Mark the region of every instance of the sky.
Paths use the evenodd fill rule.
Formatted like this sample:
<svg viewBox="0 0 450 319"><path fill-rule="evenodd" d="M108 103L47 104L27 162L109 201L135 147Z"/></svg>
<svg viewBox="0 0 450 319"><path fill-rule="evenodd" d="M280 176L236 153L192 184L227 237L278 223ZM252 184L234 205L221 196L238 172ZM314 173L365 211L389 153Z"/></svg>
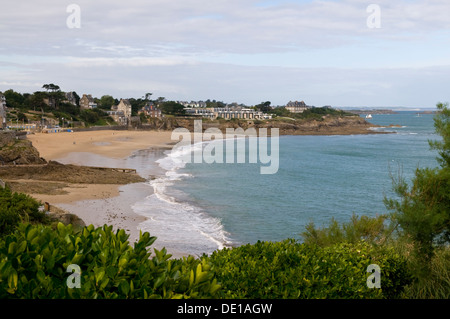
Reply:
<svg viewBox="0 0 450 319"><path fill-rule="evenodd" d="M439 102L450 102L450 0L293 0L289 1L265 0L126 0L82 0L22 0L18 1L3 1L0 7L0 91L11 89L25 94L40 91L45 83L55 83L64 91L75 91L80 95L91 94L95 97L110 95L116 98L140 98L146 93L153 93L152 98L163 97L169 100L214 100L254 105L268 100L274 105L284 105L290 101L305 101L307 105L345 107L374 107L387 106L421 108L432 108Z"/></svg>

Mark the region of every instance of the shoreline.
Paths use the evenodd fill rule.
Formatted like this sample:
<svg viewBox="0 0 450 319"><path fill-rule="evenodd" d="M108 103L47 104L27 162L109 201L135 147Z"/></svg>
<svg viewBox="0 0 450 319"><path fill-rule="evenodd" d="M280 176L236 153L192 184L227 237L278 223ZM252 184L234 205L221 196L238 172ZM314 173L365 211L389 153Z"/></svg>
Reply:
<svg viewBox="0 0 450 319"><path fill-rule="evenodd" d="M137 202L153 194L153 189L147 181L166 172L155 162L164 156L164 152L172 148L171 132L165 132L147 131L143 132L127 131L94 131L92 132L84 132L49 134L40 133L29 138L42 156L48 161L57 161L63 164L70 164L88 166L135 168L138 174L147 180L143 182L124 184L70 184L63 189L67 194L28 194L43 202L47 202L81 218L86 225L92 224L96 227L100 227L106 224L113 226L114 232L118 229L124 229L130 236L128 240L132 244L139 238L140 224L148 219L134 212L132 206ZM174 258L180 258L189 254L181 251L170 251ZM162 249L157 240L150 248ZM141 154L149 164L139 162Z"/></svg>
<svg viewBox="0 0 450 319"><path fill-rule="evenodd" d="M64 164L72 164L86 166L93 166L131 168L137 169L138 175L144 177L147 181L123 185L115 184L86 184L82 185L72 184L65 188L67 194L47 195L29 194L37 199L65 210L81 218L87 225L92 224L96 227L100 227L105 224L112 225L114 230L123 229L130 235L129 239L130 245L139 238L140 224L148 220L146 217L135 212L132 207L136 203L155 193L153 187L148 184L148 180L164 175L166 171L155 162L164 156L164 152L170 149L177 143L171 140L172 131L110 131L94 131L67 133L49 134L41 133L29 136L29 139L47 161L51 160L58 161ZM169 253L175 258L180 258L191 254L170 247ZM141 157L137 155L144 155L146 162L144 167L138 167L143 164L132 160ZM157 239L151 248L162 249ZM152 167L147 167L150 162L154 163Z"/></svg>

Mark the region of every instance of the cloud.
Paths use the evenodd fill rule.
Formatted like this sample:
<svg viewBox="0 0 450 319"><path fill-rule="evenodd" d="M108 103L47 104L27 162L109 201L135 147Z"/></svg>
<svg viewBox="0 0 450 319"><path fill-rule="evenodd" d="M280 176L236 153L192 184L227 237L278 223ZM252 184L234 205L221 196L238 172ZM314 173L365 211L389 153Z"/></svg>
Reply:
<svg viewBox="0 0 450 319"><path fill-rule="evenodd" d="M434 105L437 100L450 99L444 84L449 82L444 73L449 71L450 59L450 2L446 0L376 0L261 1L257 0L191 0L177 1L159 0L97 1L79 0L44 0L40 1L17 1L3 3L0 13L0 63L1 91L16 83L19 90L39 90L43 83L58 83L63 89L90 92L97 96L108 94L140 97L144 92L153 91L157 95L182 99L219 99L253 104L267 99L280 104L292 99L302 99L314 105L364 104L368 105L395 104ZM367 28L367 6L374 2L381 7L381 29ZM66 7L74 2L81 7L81 29L68 28Z"/></svg>
<svg viewBox="0 0 450 319"><path fill-rule="evenodd" d="M72 57L68 59L72 61L67 63L67 66L72 67L121 67L125 66L132 67L163 66L173 66L185 64L193 64L196 62L180 57L157 58L151 57L141 57L119 58L109 58L105 57L95 58L80 58Z"/></svg>
<svg viewBox="0 0 450 319"><path fill-rule="evenodd" d="M259 1L254 0L240 1L204 1L196 0L174 1L145 1L130 0L125 2L101 0L95 1L76 1L81 9L81 29L69 29L66 24L68 1L46 0L42 1L22 1L2 4L2 10L0 14L0 34L4 44L20 52L20 46L32 53L41 53L53 45L69 47L73 51L72 55L84 55L84 45L74 45L78 40L100 47L106 44L141 49L150 49L157 44L170 44L175 53L179 46L194 48L199 51L244 53L267 52L305 48L346 45L363 41L369 37L395 39L444 29L448 31L450 24L447 14L450 10L450 2L441 0L397 1L377 0L381 10L382 28L376 32L367 28L366 22L368 15L365 8L374 1L358 0L295 2L272 2L272 5L261 6Z"/></svg>

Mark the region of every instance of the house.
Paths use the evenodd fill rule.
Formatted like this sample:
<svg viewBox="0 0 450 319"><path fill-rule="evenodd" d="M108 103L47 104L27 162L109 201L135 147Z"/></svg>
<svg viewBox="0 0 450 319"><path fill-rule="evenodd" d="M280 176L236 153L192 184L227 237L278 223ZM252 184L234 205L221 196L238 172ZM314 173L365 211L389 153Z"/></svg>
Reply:
<svg viewBox="0 0 450 319"><path fill-rule="evenodd" d="M111 108L112 112L113 111L123 112L125 117L130 117L132 113L132 107L130 102L126 99L121 99L118 105L113 105Z"/></svg>
<svg viewBox="0 0 450 319"><path fill-rule="evenodd" d="M190 101L192 102L184 101L176 101L177 103L182 105L187 108L203 108L207 106L206 102L202 101Z"/></svg>
<svg viewBox="0 0 450 319"><path fill-rule="evenodd" d="M130 102L126 99L121 99L118 105L114 105L111 107L111 111L107 111L108 115L116 122L120 125L127 125L130 121L131 116L132 112L132 107Z"/></svg>
<svg viewBox="0 0 450 319"><path fill-rule="evenodd" d="M138 115L143 114L150 117L154 118L158 118L162 117L162 115L161 110L156 107L153 103L150 102L148 103L138 111Z"/></svg>
<svg viewBox="0 0 450 319"><path fill-rule="evenodd" d="M97 107L97 105L94 100L94 99L91 94L83 94L83 96L80 100L80 109L83 110L88 109L92 109Z"/></svg>
<svg viewBox="0 0 450 319"><path fill-rule="evenodd" d="M71 104L75 106L77 105L75 94L75 92L66 92L65 94L64 92L65 98L65 100L63 102Z"/></svg>
<svg viewBox="0 0 450 319"><path fill-rule="evenodd" d="M288 102L285 108L292 113L302 113L310 107L306 105L304 101L299 101L301 102L296 101L292 102L291 100L290 102Z"/></svg>
<svg viewBox="0 0 450 319"><path fill-rule="evenodd" d="M6 127L6 99L4 95L0 92L0 129L5 129Z"/></svg>
<svg viewBox="0 0 450 319"><path fill-rule="evenodd" d="M271 119L272 116L259 111L256 111L252 109L239 107L233 108L226 107L222 108L185 108L186 113L195 116L203 117L204 118L215 119L219 117L225 119Z"/></svg>

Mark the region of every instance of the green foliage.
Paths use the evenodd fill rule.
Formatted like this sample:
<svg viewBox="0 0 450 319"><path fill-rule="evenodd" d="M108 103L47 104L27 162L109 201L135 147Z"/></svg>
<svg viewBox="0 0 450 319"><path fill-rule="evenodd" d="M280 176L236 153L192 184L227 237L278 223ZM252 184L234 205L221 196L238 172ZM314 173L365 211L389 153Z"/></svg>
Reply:
<svg viewBox="0 0 450 319"><path fill-rule="evenodd" d="M6 99L6 105L10 108L23 108L23 103L24 105L25 98L22 94L11 89L7 90L3 93Z"/></svg>
<svg viewBox="0 0 450 319"><path fill-rule="evenodd" d="M434 122L436 133L442 137L442 141L430 141L431 148L436 150L439 152L440 158L438 158L438 162L441 164L442 168L450 168L450 109L448 108L449 104L438 103L437 105L438 115L435 117Z"/></svg>
<svg viewBox="0 0 450 319"><path fill-rule="evenodd" d="M293 114L291 112L284 107L276 107L271 110L271 113L277 115L275 116L284 117L289 117Z"/></svg>
<svg viewBox="0 0 450 319"><path fill-rule="evenodd" d="M212 100L208 99L204 102L206 103L206 107L211 108L222 108L226 107L226 103L225 103L222 101L217 101L214 99Z"/></svg>
<svg viewBox="0 0 450 319"><path fill-rule="evenodd" d="M292 113L284 107L276 107L271 109L270 108L270 113L274 114L280 117L288 117L297 119L302 120L302 119L313 120L322 120L322 117L325 116L355 116L354 114L340 110L337 110L330 107L312 107L308 109L301 113Z"/></svg>
<svg viewBox="0 0 450 319"><path fill-rule="evenodd" d="M129 236L122 230L112 231L112 225L95 228L91 224L78 233L73 231L72 225L65 226L60 222L56 229L41 225L20 224L16 232L0 241L0 298L106 298L110 299L121 298L202 298L215 297L220 287L214 279L211 267L205 260L189 258L172 260L165 249L159 251L155 249L153 258L149 258L150 254L147 249L156 239L148 233L141 234L133 248L128 241ZM78 288L76 275L68 270L69 265L77 265L81 271Z"/></svg>
<svg viewBox="0 0 450 319"><path fill-rule="evenodd" d="M420 279L428 276L435 248L450 243L450 168L449 164L450 144L450 112L447 104L438 104L439 112L435 118L436 133L442 136L442 141L430 142L431 148L438 149L440 157L438 159L442 167L433 169L428 168L416 170L415 175L410 185L400 176L397 180L393 178L394 190L399 199L391 199L385 198L385 205L392 212L391 218L398 223L402 231L402 236L411 241L413 248L411 254L411 259L414 266L414 274Z"/></svg>
<svg viewBox="0 0 450 319"><path fill-rule="evenodd" d="M99 108L103 109L110 110L113 105L115 104L115 100L112 96L108 95L105 95L101 97L99 103Z"/></svg>
<svg viewBox="0 0 450 319"><path fill-rule="evenodd" d="M184 115L185 113L184 106L176 102L172 101L169 101L159 104L159 108L160 108L162 113L166 114L175 115Z"/></svg>
<svg viewBox="0 0 450 319"><path fill-rule="evenodd" d="M386 242L387 238L392 234L393 230L392 226L387 224L388 216L380 215L375 217L363 216L358 216L354 214L349 222L340 224L333 218L327 227L321 228L316 228L314 223L308 224L302 234L303 241L308 244L312 244L324 247L341 243L350 243L354 244L363 241L372 244L378 245Z"/></svg>
<svg viewBox="0 0 450 319"><path fill-rule="evenodd" d="M106 125L108 120L110 120L109 116L103 110L96 108L92 109L86 109L81 111L80 114L80 118L88 124L93 125Z"/></svg>
<svg viewBox="0 0 450 319"><path fill-rule="evenodd" d="M45 213L39 211L39 203L28 195L24 194L11 192L10 188L6 187L4 188L0 188L0 237L10 233L14 230L21 221L38 222L42 223L42 222L46 221Z"/></svg>
<svg viewBox="0 0 450 319"><path fill-rule="evenodd" d="M413 299L450 299L450 247L443 247L436 249L433 257L430 262L429 272L426 277L421 277L412 284L407 286L405 289L404 298Z"/></svg>
<svg viewBox="0 0 450 319"><path fill-rule="evenodd" d="M262 102L254 107L256 109L262 112L267 113L271 113L273 109L271 106L271 102L269 101L265 101L267 102Z"/></svg>
<svg viewBox="0 0 450 319"><path fill-rule="evenodd" d="M18 121L23 122L21 121L27 122L28 120L27 116L24 113L20 112L17 115L17 117Z"/></svg>
<svg viewBox="0 0 450 319"><path fill-rule="evenodd" d="M306 119L311 120L309 119L322 120L323 115L324 116L355 116L354 114L346 112L341 110L337 110L330 107L313 107L308 109L303 112L304 113L293 114L294 117L298 119Z"/></svg>
<svg viewBox="0 0 450 319"><path fill-rule="evenodd" d="M362 243L354 244L341 244L323 248L313 245L299 244L292 240L286 240L282 242L259 242L238 247L214 252L210 257L206 257L214 266L217 278L222 286L222 297L229 298L265 298L269 299L290 298L326 298L330 299L353 298L395 298L399 297L404 286L409 282L409 278L404 258L389 249L378 250L368 244ZM381 269L381 289L371 289L367 287L367 280L370 275L367 271L367 267L372 264L378 264Z"/></svg>

